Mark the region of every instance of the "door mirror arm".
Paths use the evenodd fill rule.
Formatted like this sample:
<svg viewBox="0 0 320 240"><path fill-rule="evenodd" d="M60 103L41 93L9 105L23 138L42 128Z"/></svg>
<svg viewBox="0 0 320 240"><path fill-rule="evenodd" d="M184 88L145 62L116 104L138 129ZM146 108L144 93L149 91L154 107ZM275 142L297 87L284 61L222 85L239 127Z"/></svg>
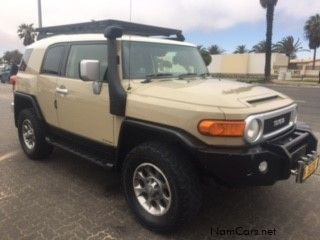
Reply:
<svg viewBox="0 0 320 240"><path fill-rule="evenodd" d="M94 94L98 95L100 94L102 89L103 81L97 80L99 81L93 81L93 86L92 84L93 92Z"/></svg>

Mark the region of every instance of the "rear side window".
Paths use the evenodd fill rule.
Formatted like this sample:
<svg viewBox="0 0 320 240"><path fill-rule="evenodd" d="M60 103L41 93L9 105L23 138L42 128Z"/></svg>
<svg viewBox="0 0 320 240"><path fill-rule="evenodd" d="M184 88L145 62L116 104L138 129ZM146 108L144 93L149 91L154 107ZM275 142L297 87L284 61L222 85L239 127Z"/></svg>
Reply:
<svg viewBox="0 0 320 240"><path fill-rule="evenodd" d="M66 72L66 78L80 79L80 64L81 60L99 60L100 62L100 80L106 80L107 78L107 45L105 44L84 44L82 45L78 44L80 45L75 45L71 46L70 52L67 63Z"/></svg>
<svg viewBox="0 0 320 240"><path fill-rule="evenodd" d="M62 61L65 48L65 47L61 45L62 46L54 46L49 48L44 59L42 67L41 73L48 74L59 75L59 71L60 67Z"/></svg>
<svg viewBox="0 0 320 240"><path fill-rule="evenodd" d="M26 69L28 65L29 60L31 56L33 49L26 49L26 50L21 61L19 71L20 71L24 72Z"/></svg>

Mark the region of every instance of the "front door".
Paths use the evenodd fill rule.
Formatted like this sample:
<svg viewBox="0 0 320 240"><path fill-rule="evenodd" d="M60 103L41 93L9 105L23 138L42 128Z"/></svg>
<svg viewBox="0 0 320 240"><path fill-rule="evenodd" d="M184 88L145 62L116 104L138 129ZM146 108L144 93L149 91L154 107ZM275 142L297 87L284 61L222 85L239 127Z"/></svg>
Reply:
<svg viewBox="0 0 320 240"><path fill-rule="evenodd" d="M69 132L101 143L113 145L113 115L110 114L109 109L109 93L108 84L106 80L107 64L107 47L106 43L88 43L84 44L71 44L67 62L64 76L60 77L58 80L56 92L57 92L57 103L59 128ZM93 93L93 81L85 81L81 80L79 75L80 71L80 62L85 59L100 60L101 80L104 80L101 94L97 95Z"/></svg>

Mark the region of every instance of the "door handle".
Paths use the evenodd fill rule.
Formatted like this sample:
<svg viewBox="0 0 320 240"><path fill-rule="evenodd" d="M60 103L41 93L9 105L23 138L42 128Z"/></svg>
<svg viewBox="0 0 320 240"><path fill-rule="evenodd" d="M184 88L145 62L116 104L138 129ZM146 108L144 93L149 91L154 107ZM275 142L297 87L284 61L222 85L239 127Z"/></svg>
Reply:
<svg viewBox="0 0 320 240"><path fill-rule="evenodd" d="M62 87L57 87L56 90L57 93L62 94L68 94L68 89L64 88L66 87L60 86Z"/></svg>

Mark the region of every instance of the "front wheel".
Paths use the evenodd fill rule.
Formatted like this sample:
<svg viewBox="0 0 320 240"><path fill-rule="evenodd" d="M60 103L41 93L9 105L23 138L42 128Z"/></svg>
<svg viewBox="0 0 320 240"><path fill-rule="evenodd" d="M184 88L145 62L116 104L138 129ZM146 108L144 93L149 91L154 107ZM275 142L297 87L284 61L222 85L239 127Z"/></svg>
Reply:
<svg viewBox="0 0 320 240"><path fill-rule="evenodd" d="M130 207L137 218L142 224L151 230L159 232L167 232L175 229L190 221L197 213L201 204L201 193L198 179L187 156L180 151L160 143L147 143L137 147L130 152L126 158L124 163L122 172L123 186L127 201Z"/></svg>

